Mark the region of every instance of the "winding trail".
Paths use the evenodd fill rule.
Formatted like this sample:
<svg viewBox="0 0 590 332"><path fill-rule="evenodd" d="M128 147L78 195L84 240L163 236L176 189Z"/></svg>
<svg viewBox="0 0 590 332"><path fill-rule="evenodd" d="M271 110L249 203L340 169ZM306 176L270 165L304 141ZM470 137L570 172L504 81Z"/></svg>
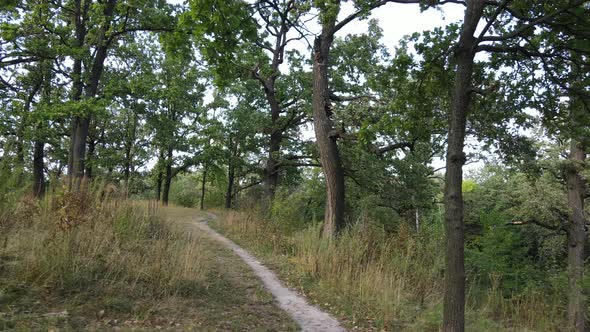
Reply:
<svg viewBox="0 0 590 332"><path fill-rule="evenodd" d="M289 314L299 325L304 332L342 332L346 331L335 318L316 307L307 303L305 299L293 291L284 286L274 273L267 268L259 261L245 250L230 240L218 233L207 225L208 221L216 219L216 215L206 212L206 217L201 219L196 224L199 228L216 240L220 242L237 254L255 273L262 281L264 285L273 295L278 303L279 307Z"/></svg>

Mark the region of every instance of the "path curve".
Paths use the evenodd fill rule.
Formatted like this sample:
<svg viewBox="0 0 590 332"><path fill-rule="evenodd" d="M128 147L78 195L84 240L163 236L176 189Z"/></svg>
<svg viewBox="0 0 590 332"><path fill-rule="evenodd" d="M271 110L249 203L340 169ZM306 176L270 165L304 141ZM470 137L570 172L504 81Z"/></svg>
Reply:
<svg viewBox="0 0 590 332"><path fill-rule="evenodd" d="M207 218L201 219L196 225L215 239L229 248L241 258L246 264L250 266L255 273L262 281L264 285L273 295L277 301L280 308L286 311L299 325L304 332L342 332L346 331L335 318L316 307L307 303L305 299L293 291L284 286L274 273L267 268L259 261L245 250L230 240L218 233L207 225L207 221L218 218L214 214L206 212Z"/></svg>

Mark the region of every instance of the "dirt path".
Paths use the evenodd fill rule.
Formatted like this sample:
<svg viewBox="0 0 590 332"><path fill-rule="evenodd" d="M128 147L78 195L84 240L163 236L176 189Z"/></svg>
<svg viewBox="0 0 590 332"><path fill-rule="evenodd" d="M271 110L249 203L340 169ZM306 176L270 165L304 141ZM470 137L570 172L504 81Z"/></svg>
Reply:
<svg viewBox="0 0 590 332"><path fill-rule="evenodd" d="M218 233L207 225L207 221L217 218L213 213L207 213L207 217L201 217L197 225L201 229L213 238L222 243L229 248L241 258L245 263L251 267L254 272L262 281L265 286L274 296L280 308L284 310L299 324L303 331L310 332L338 332L345 331L336 319L314 306L308 304L306 300L293 291L284 286L274 273L264 266L255 258L235 243Z"/></svg>

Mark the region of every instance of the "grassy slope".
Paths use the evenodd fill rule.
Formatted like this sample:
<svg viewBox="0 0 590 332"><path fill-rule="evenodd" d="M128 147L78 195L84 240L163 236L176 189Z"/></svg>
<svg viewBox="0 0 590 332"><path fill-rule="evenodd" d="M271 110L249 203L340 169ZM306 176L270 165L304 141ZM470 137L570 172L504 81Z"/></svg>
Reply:
<svg viewBox="0 0 590 332"><path fill-rule="evenodd" d="M89 200L90 208L72 209L73 203L63 204L63 198L52 197L40 203L23 201L3 223L0 238L0 330L12 329L19 330L110 330L117 327L127 330L152 330L156 329L214 331L283 331L296 330L296 326L287 315L274 305L272 296L264 290L257 279L239 259L216 243L184 229L173 230L169 223L162 223L162 217L150 216L145 208L100 202ZM159 211L164 217L181 221L189 221L196 211L179 208L168 208ZM65 221L80 220L80 224L63 231Z"/></svg>

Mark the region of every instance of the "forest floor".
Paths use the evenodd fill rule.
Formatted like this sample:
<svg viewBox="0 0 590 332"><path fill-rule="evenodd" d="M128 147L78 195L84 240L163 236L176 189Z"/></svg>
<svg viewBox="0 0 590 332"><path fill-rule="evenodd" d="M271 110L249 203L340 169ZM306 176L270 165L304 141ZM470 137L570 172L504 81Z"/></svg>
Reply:
<svg viewBox="0 0 590 332"><path fill-rule="evenodd" d="M41 287L35 287L14 279L4 273L10 261L0 265L0 330L36 330L59 331L94 330L146 330L243 331L296 331L300 329L289 314L277 306L274 296L265 288L256 274L242 260L226 247L199 228L194 226L206 216L193 209L170 207L158 211L162 216L185 230L194 233L202 243L199 247L203 252L199 255L207 260L205 277L199 281L199 286L188 294L171 295L160 298L142 297L122 289L98 292L90 290L79 292L58 291ZM19 261L18 255L13 255L11 260Z"/></svg>

